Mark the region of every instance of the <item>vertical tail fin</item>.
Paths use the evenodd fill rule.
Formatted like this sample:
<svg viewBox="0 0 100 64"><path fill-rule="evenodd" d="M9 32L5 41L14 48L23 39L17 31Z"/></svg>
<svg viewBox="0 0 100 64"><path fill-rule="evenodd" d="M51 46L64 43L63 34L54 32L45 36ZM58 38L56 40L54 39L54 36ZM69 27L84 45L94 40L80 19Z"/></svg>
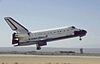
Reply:
<svg viewBox="0 0 100 64"><path fill-rule="evenodd" d="M28 29L27 29L16 21L12 18L10 17L6 17L4 18L5 20L11 28L12 30L17 32L20 33L29 33Z"/></svg>

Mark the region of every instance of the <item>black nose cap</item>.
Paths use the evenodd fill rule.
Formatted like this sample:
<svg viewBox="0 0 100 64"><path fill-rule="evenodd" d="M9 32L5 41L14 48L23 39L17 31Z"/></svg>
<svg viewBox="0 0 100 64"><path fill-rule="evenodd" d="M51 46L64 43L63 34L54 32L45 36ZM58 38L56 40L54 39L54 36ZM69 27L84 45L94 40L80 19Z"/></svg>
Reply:
<svg viewBox="0 0 100 64"><path fill-rule="evenodd" d="M82 30L82 32L86 34L88 32L86 30Z"/></svg>

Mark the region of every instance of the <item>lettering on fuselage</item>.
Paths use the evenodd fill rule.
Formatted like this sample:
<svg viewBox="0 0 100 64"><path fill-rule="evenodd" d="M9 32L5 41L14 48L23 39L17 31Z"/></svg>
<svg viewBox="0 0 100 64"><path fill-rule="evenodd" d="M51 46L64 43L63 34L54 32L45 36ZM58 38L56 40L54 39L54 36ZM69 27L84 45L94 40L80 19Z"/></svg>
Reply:
<svg viewBox="0 0 100 64"><path fill-rule="evenodd" d="M43 37L41 37L29 38L29 40L33 40L38 39L46 38L47 36L47 35Z"/></svg>

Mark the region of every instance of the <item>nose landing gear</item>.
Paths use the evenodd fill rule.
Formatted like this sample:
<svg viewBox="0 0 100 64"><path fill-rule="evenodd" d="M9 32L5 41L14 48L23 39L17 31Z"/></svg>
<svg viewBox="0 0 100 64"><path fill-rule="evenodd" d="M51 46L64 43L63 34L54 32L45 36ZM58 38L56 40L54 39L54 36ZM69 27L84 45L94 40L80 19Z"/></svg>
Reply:
<svg viewBox="0 0 100 64"><path fill-rule="evenodd" d="M79 40L81 41L82 39L80 36Z"/></svg>

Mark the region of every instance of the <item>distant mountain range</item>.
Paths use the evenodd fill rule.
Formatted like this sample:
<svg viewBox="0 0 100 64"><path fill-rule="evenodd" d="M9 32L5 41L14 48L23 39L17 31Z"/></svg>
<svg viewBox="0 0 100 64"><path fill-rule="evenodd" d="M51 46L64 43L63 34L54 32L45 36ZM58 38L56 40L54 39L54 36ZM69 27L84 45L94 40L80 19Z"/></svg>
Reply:
<svg viewBox="0 0 100 64"><path fill-rule="evenodd" d="M0 52L4 51L5 52L6 52L9 51L7 52L11 51L38 51L35 47L0 47ZM74 52L79 53L80 52L80 48L60 48L46 47L42 47L42 49L40 50L39 51L39 52L43 52L41 51L46 52L50 52L61 51L76 51ZM86 53L100 53L100 48L83 48L83 52Z"/></svg>

